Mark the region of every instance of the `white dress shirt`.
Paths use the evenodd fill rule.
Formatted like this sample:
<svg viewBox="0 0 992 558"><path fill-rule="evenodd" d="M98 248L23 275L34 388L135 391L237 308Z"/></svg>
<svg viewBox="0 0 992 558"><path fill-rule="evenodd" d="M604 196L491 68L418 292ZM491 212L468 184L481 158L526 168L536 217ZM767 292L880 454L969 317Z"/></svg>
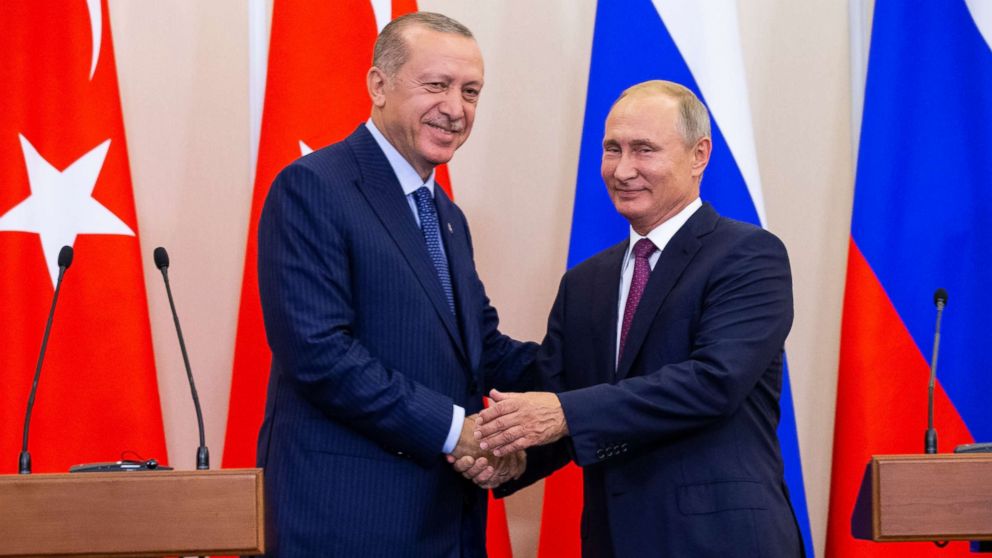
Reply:
<svg viewBox="0 0 992 558"><path fill-rule="evenodd" d="M633 246L644 237L650 239L657 249L649 258L649 264L652 271L660 257L661 253L675 234L702 205L702 200L698 197L678 213L651 230L646 236L641 236L631 226L629 230L629 243L624 257L619 288L619 302L617 316L615 355L615 366L619 367L619 352L620 340L625 308L632 280L634 268Z"/></svg>

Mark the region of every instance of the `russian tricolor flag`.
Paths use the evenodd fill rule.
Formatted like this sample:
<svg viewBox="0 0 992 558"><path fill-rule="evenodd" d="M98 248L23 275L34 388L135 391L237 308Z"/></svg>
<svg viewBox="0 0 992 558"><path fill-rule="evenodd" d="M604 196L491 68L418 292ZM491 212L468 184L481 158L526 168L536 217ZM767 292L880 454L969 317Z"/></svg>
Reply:
<svg viewBox="0 0 992 558"><path fill-rule="evenodd" d="M568 261L569 268L627 236L628 224L614 209L599 175L605 119L613 100L629 86L652 78L676 81L692 89L710 109L713 122L713 153L702 183L702 197L725 216L762 225L766 223L740 46L735 0L698 2L675 0L612 0L598 2ZM539 556L579 555L578 518L582 487L576 469L567 469L549 479L546 488ZM803 532L808 556L813 556L790 385L787 374L781 398L782 412L779 434L792 501Z"/></svg>
<svg viewBox="0 0 992 558"><path fill-rule="evenodd" d="M941 454L972 440L992 441L992 417L987 400L992 389L992 357L987 338L992 327L992 250L985 236L992 226L992 52L989 45L992 17L987 4L973 1L913 2L878 0L875 6L858 162L843 319L827 552L827 556L967 556L968 545L958 542L942 550L929 543L878 544L851 538L850 519L864 467L872 454L923 453L929 361L933 344L935 314L933 292L944 287L950 295L943 319L935 414Z"/></svg>

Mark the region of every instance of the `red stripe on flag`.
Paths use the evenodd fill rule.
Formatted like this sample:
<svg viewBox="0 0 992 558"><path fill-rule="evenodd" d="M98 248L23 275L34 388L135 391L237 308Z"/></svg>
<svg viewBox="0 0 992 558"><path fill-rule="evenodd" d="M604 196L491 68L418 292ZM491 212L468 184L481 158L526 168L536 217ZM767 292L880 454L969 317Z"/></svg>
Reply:
<svg viewBox="0 0 992 558"><path fill-rule="evenodd" d="M125 450L167 463L136 218L107 3L101 2L98 22L92 22L85 2L0 2L0 18L5 24L0 37L0 212L0 312L5 325L0 367L0 473L16 472L15 457L20 450L23 416L53 292L51 270L62 244L74 244L76 258L65 276L32 417L29 446L35 472L63 472L74 463L117 460Z"/></svg>
<svg viewBox="0 0 992 558"><path fill-rule="evenodd" d="M513 555L506 514L504 501L495 499L490 492L487 522L487 550L489 558L512 558Z"/></svg>
<svg viewBox="0 0 992 558"><path fill-rule="evenodd" d="M581 468L571 463L546 479L538 552L538 558L553 558L576 557L581 555L580 525L583 500L583 474Z"/></svg>
<svg viewBox="0 0 992 558"><path fill-rule="evenodd" d="M969 556L967 543L954 543L942 550L930 543L878 543L854 539L851 534L851 516L864 471L872 455L922 453L927 411L928 359L920 352L873 271L852 239L850 243L842 326L831 489L826 551L827 556L848 557ZM950 452L955 445L973 441L965 425L944 391L939 386L935 391L935 426L939 434L940 452Z"/></svg>

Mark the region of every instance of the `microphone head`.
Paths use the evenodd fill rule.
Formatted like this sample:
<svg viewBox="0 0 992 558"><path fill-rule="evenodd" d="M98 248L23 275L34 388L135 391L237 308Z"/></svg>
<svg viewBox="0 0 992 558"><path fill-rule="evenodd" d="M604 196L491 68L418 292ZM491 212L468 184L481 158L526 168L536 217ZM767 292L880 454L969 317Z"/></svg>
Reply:
<svg viewBox="0 0 992 558"><path fill-rule="evenodd" d="M946 305L948 298L948 294L946 290L942 288L938 288L934 294L934 305Z"/></svg>
<svg viewBox="0 0 992 558"><path fill-rule="evenodd" d="M58 256L58 267L67 269L71 264L73 259L74 252L72 247L68 245L64 245L61 249Z"/></svg>
<svg viewBox="0 0 992 558"><path fill-rule="evenodd" d="M161 270L168 268L170 263L168 253L164 247L158 247L154 249L153 255L156 267Z"/></svg>

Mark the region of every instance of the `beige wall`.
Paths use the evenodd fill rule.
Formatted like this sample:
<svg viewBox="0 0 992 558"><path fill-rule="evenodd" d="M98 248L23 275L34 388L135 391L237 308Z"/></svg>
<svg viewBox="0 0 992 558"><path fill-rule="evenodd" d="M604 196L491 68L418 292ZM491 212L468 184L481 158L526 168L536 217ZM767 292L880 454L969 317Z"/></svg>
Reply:
<svg viewBox="0 0 992 558"><path fill-rule="evenodd" d="M111 13L143 253L160 244L169 248L173 262L170 274L200 392L214 465L219 466L223 443L235 327L251 191L248 92L248 14L245 0L111 0ZM813 532L818 552L822 553L828 491L840 310L852 194L850 75L847 3L752 0L740 4L741 29L757 149L770 227L790 248L795 281L796 321L788 346ZM473 137L450 165L457 199L472 223L479 270L502 317L505 331L522 338L539 339L565 261L595 8L592 0L506 0L499 2L420 0L420 8L444 12L461 20L476 32L486 58L487 83ZM191 469L196 446L194 416L160 276L150 264L146 276L167 437L172 464ZM533 556L540 513L540 489L516 496L508 505L516 556Z"/></svg>
<svg viewBox="0 0 992 558"><path fill-rule="evenodd" d="M853 193L853 173L850 139L850 75L847 3L770 1L746 2L747 9L740 9L742 36L760 169L762 173L769 228L782 238L789 250L793 270L796 319L787 346L811 526L818 555L822 555L827 519L841 309Z"/></svg>
<svg viewBox="0 0 992 558"><path fill-rule="evenodd" d="M165 246L171 255L170 278L198 388L213 466L220 466L226 417L251 189L249 182L249 142L247 70L247 12L243 1L122 0L109 3L142 250L146 257L145 273L166 435L172 465L193 469L198 441L194 410L161 276L149 259L154 246Z"/></svg>

